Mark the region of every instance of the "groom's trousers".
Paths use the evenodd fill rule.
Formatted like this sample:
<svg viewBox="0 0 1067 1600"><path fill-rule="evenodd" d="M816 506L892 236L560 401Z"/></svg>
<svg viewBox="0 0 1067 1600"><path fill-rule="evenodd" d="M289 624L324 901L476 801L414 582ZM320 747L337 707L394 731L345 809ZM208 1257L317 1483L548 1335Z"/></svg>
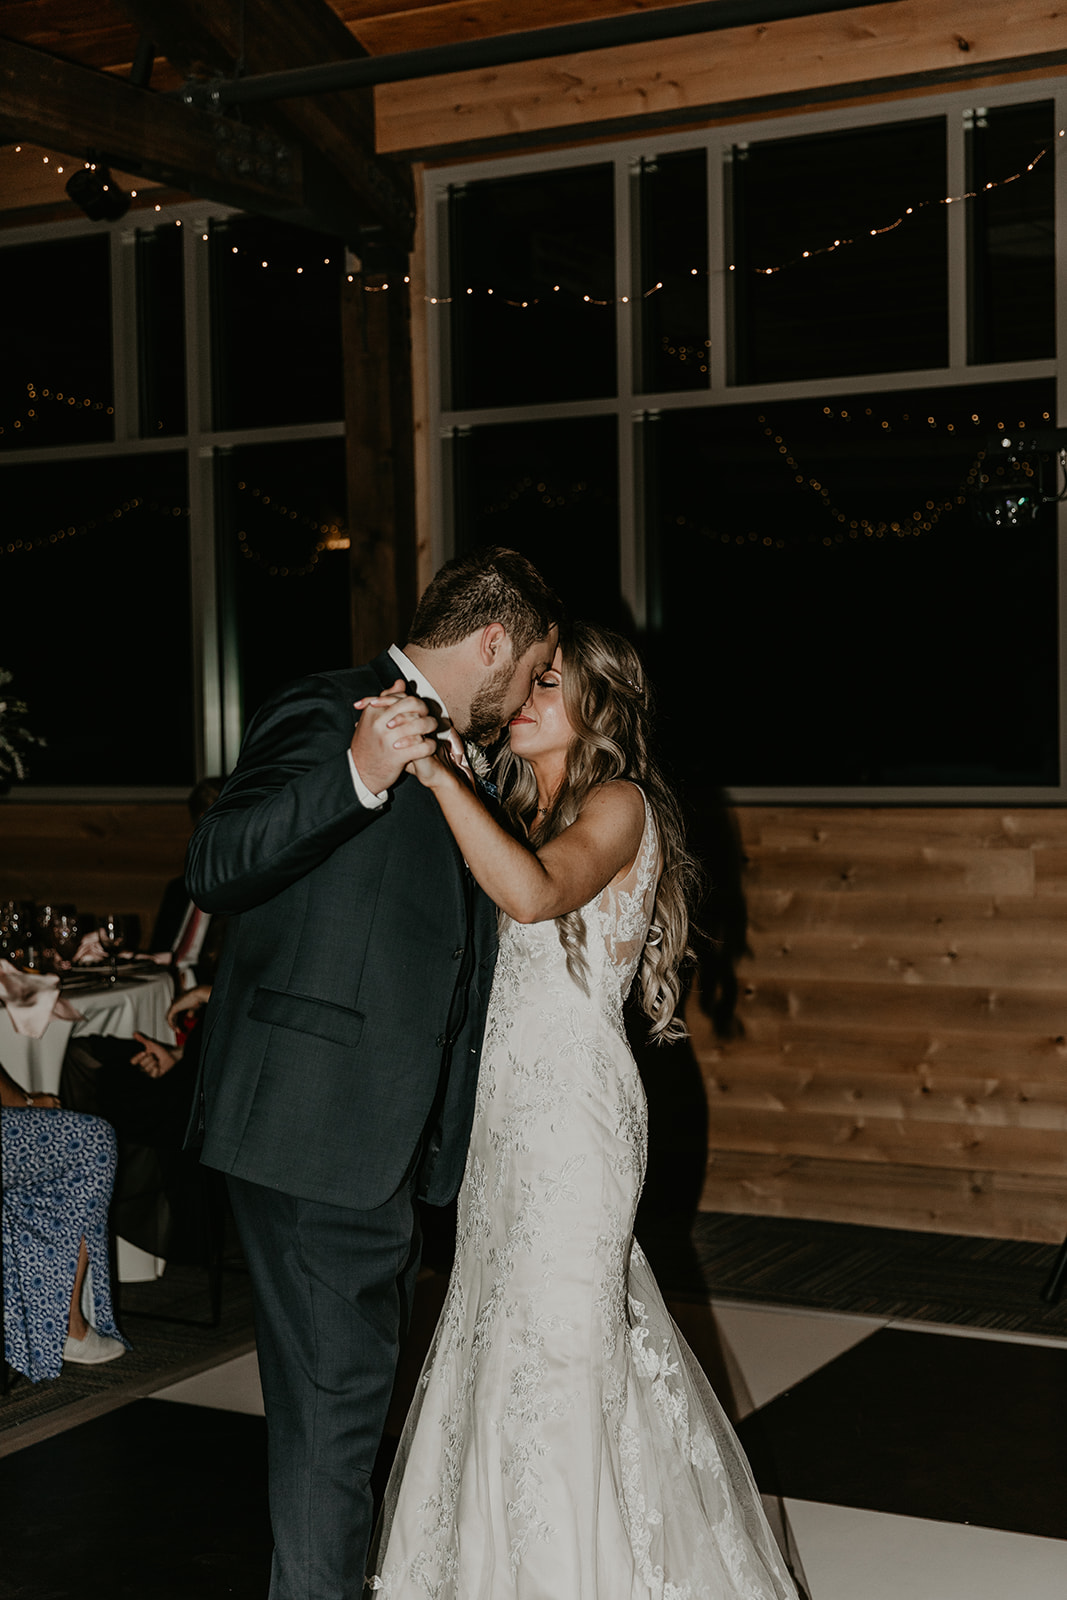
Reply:
<svg viewBox="0 0 1067 1600"><path fill-rule="evenodd" d="M389 1405L400 1340L407 1326L420 1253L414 1174L386 1204L368 1212L312 1202L230 1176L228 1180L234 1213L253 1284L258 1358L267 1415L270 1513L275 1544L269 1600L356 1600L361 1595L373 1514L370 1478Z"/></svg>

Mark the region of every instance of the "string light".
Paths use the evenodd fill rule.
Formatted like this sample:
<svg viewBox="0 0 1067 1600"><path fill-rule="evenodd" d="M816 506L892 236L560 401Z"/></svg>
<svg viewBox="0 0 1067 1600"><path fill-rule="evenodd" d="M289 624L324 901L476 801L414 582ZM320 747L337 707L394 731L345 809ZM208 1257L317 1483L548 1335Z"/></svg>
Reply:
<svg viewBox="0 0 1067 1600"><path fill-rule="evenodd" d="M556 510L580 501L589 493L589 484L582 481L554 486L546 480L537 483L530 475L514 481L509 489L503 492L501 498L483 507L484 514L493 515L511 511L519 500L528 496L535 496L548 510Z"/></svg>
<svg viewBox="0 0 1067 1600"><path fill-rule="evenodd" d="M989 459L985 443L978 449L957 489L939 501L929 497L899 518L873 520L864 516L847 517L821 480L805 472L782 433L777 432L765 414L757 415L764 436L786 467L792 468L794 485L815 495L837 527L833 534L808 532L805 542L832 549L863 537L872 539L921 537L933 530L945 515L966 504L973 490L1005 472L1005 464L999 461L992 475L983 470ZM907 424L914 438L914 423L922 421L931 432L943 427L946 433L957 433L957 424L928 413L919 420L904 412L895 421L875 415L870 406L860 412L823 405L820 415L826 422L851 424L863 421L882 432L892 434L900 423ZM784 549L796 542L751 531L739 534L719 533L682 515L675 516L675 526L691 528L696 533L726 545L760 544L768 548ZM1003 432L1008 425L1002 418L993 423L984 423L985 429ZM1009 464L1031 477L1034 472L1028 461ZM983 426L982 414L973 412L968 419L976 429ZM1016 425L1021 432L1030 426L1023 418ZM1041 421L1048 424L1051 414L1044 410Z"/></svg>
<svg viewBox="0 0 1067 1600"><path fill-rule="evenodd" d="M252 547L246 529L236 529L236 538L242 555L262 567L268 576L287 577L300 577L310 575L315 569L323 552L346 550L350 548L350 538L346 530L338 524L319 521L289 506L270 493L249 486L245 480L239 480L236 486L239 492L251 496L281 519L300 524L318 536L305 564L300 566L286 566Z"/></svg>
<svg viewBox="0 0 1067 1600"><path fill-rule="evenodd" d="M986 181L979 190L914 202L892 221L870 227L858 238L836 237L832 242L803 249L797 255L775 264L754 266L749 269L754 275L769 277L856 244L860 237L873 238L893 233L911 217L932 206L945 206L974 199L981 195L1016 182L1033 172L1054 147L1055 141L1067 137L1067 129L1059 129L1052 142L1041 149L1025 166L1001 179ZM629 304L631 296L600 297L587 291L577 296L582 304L598 308ZM499 297L511 309L528 311L543 303L540 296L510 297L503 293ZM427 295L421 296L425 303L434 307L452 305L453 296ZM388 292L389 283L371 284L364 281L359 284L364 293ZM665 289L665 282L661 279L640 293L645 300ZM699 267L691 267L686 275L690 278L705 276ZM290 270L297 276L304 276L304 266L278 270ZM730 262L725 269L731 274L738 270L737 263ZM248 253L233 245L230 254L237 256ZM494 297L494 287L490 286L481 291L488 297ZM480 291L468 285L465 296L473 296ZM563 293L561 284L552 285L552 294ZM331 257L324 257L322 265L331 266ZM16 154L24 152L20 144L13 147ZM261 269L268 269L269 262L260 260ZM183 220L176 217L174 225L181 228ZM355 275L347 274L347 282L355 282ZM403 284L410 284L410 275L404 275ZM49 155L40 158L45 165L49 163ZM86 167L95 171L93 163L85 162ZM207 243L209 235L203 233L202 240ZM153 209L158 213L161 208L157 203Z"/></svg>
<svg viewBox="0 0 1067 1600"><path fill-rule="evenodd" d="M0 554L24 554L81 537L121 520L125 516L146 511L174 517L188 517L190 508L176 505L165 505L136 496L118 503L110 510L84 522L61 525L51 532L33 536L26 536L6 542L0 541Z"/></svg>
<svg viewBox="0 0 1067 1600"><path fill-rule="evenodd" d="M0 423L0 436L9 431L21 431L25 423L38 421L37 403L42 400L82 411L86 410L101 411L110 416L114 414L114 407L102 401L70 395L63 391L55 391L48 387L39 387L33 380L26 384L28 406L20 417L13 418L5 425Z"/></svg>
<svg viewBox="0 0 1067 1600"><path fill-rule="evenodd" d="M1040 162L1050 153L1054 146L1050 143L1039 151L1025 167L1005 178L986 182L981 189L935 199L919 201L907 207L894 221L869 228L865 236L871 238L893 232L904 224L906 219L931 206L945 206L976 198L980 195L1015 182L1034 171ZM828 254L859 242L854 238L837 238L832 243L804 250L798 255L775 265L750 268L756 275L770 276L819 256ZM1064 139L1067 129L1059 129L1055 139ZM728 271L736 270L735 264L730 264Z"/></svg>
<svg viewBox="0 0 1067 1600"><path fill-rule="evenodd" d="M806 476L781 435L776 433L763 414L756 419L763 425L764 436L772 440L786 464L793 469L797 486L806 486L819 498L828 514L842 527L847 529L847 537L857 539L861 531L867 537L881 538L891 532L900 537L911 535L916 537L935 528L942 515L965 503L969 491L974 488L986 451L979 450L956 494L939 503L927 499L922 508L915 508L902 519L873 522L866 517L850 518L835 504L829 492L818 479ZM844 541L844 533L834 537L822 535L822 544L827 545ZM890 423L881 418L882 431L892 431ZM823 407L824 416L832 416L831 408ZM927 423L936 427L935 419L927 418ZM902 420L910 421L909 414L904 414ZM847 420L851 420L847 412L841 415ZM871 408L866 408L865 414L871 416ZM818 535L809 535L809 540L817 539Z"/></svg>

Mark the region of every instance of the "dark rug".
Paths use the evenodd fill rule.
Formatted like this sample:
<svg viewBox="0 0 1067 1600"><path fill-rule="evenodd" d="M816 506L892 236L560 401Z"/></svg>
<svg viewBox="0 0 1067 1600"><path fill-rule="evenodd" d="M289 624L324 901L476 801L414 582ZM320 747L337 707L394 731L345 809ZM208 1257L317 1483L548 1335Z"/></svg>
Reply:
<svg viewBox="0 0 1067 1600"><path fill-rule="evenodd" d="M218 1328L208 1326L211 1311L206 1269L169 1263L162 1277L151 1283L122 1284L118 1319L133 1348L119 1359L99 1366L65 1365L59 1379L32 1384L15 1374L8 1395L0 1395L0 1457L106 1412L254 1348L250 1283L240 1254L227 1256L223 1274L221 1318Z"/></svg>
<svg viewBox="0 0 1067 1600"><path fill-rule="evenodd" d="M738 1430L760 1486L788 1497L955 1523L967 1523L1049 1538L1067 1539L1067 1349L890 1329L877 1332L747 1418Z"/></svg>
<svg viewBox="0 0 1067 1600"><path fill-rule="evenodd" d="M1056 1255L1056 1246L791 1219L700 1212L694 1219L643 1218L638 1233L666 1295L700 1302L712 1297L828 1311L1067 1338L1067 1295L1053 1308L1038 1298Z"/></svg>
<svg viewBox="0 0 1067 1600"><path fill-rule="evenodd" d="M266 1492L266 1433L264 1419L190 1405L142 1399L0 1461L0 1489L5 1527L18 1533L3 1539L0 1600L168 1600L220 1600L224 1597L261 1600L268 1587L271 1545Z"/></svg>

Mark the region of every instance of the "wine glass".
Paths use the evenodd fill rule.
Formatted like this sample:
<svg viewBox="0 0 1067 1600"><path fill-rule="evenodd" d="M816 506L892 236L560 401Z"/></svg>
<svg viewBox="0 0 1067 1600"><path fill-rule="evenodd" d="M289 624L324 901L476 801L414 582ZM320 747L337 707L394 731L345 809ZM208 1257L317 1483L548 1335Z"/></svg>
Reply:
<svg viewBox="0 0 1067 1600"><path fill-rule="evenodd" d="M124 931L123 918L115 912L107 912L98 919L97 931L101 946L110 955L111 969L108 982L114 985L117 981L117 965L118 953L123 943Z"/></svg>
<svg viewBox="0 0 1067 1600"><path fill-rule="evenodd" d="M39 950L39 957L42 970L50 970L51 958L54 953L51 937L52 922L56 908L49 903L35 905L33 909L33 926L36 933L35 943Z"/></svg>
<svg viewBox="0 0 1067 1600"><path fill-rule="evenodd" d="M53 916L51 927L51 938L54 951L59 960L69 965L72 961L79 944L79 927L75 916L71 913L57 912Z"/></svg>
<svg viewBox="0 0 1067 1600"><path fill-rule="evenodd" d="M18 966L22 960L25 940L23 924L23 914L19 905L13 901L8 901L3 905L2 928L0 935L0 952L13 964Z"/></svg>

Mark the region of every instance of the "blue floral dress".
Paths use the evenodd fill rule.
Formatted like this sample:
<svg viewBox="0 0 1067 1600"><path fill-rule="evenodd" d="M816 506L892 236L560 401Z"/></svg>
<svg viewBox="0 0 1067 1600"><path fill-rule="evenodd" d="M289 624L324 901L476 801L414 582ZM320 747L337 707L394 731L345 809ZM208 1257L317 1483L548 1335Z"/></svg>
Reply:
<svg viewBox="0 0 1067 1600"><path fill-rule="evenodd" d="M91 1306L85 1310L88 1322L101 1334L125 1341L115 1325L111 1300L107 1217L116 1164L116 1138L112 1126L98 1117L56 1109L4 1108L0 1114L3 1191L2 1223L4 1348L8 1363L33 1382L60 1376L81 1238L86 1240L90 1264Z"/></svg>

